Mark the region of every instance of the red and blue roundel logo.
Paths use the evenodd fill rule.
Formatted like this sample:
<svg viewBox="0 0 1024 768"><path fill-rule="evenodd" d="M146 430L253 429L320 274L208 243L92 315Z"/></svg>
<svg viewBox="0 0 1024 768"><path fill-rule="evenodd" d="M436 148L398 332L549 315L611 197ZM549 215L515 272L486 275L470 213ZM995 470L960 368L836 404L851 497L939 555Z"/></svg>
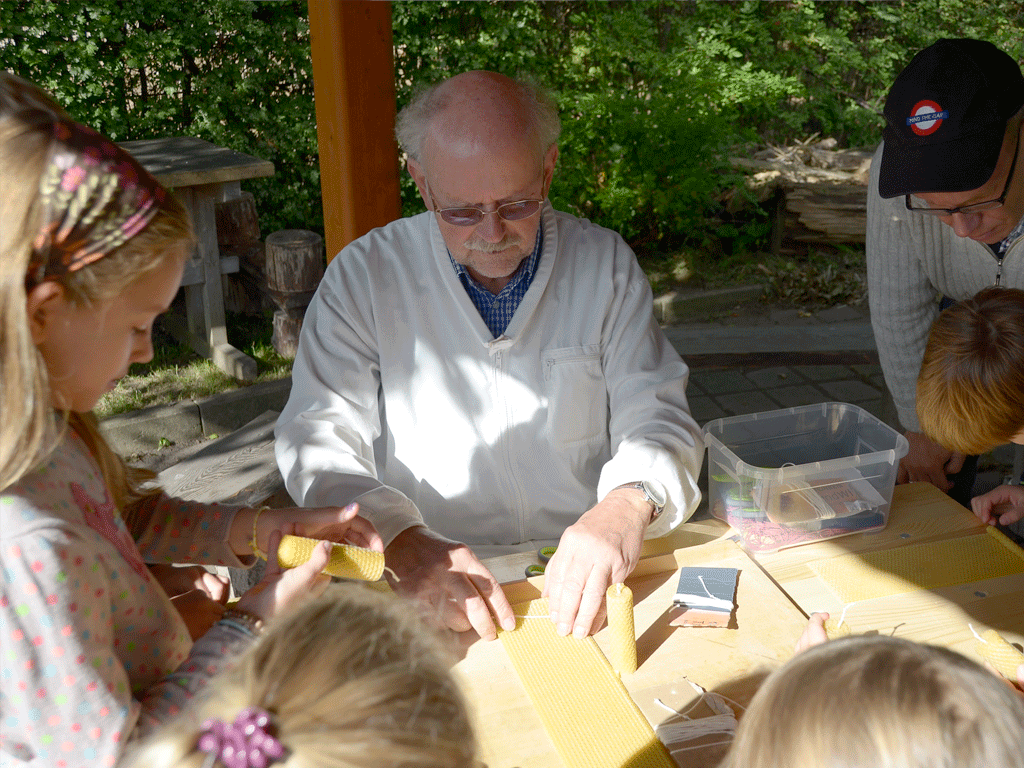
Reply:
<svg viewBox="0 0 1024 768"><path fill-rule="evenodd" d="M911 115L906 119L906 123L915 134L922 136L933 134L949 116L948 111L942 109L940 105L931 100L921 100L914 105L911 111Z"/></svg>

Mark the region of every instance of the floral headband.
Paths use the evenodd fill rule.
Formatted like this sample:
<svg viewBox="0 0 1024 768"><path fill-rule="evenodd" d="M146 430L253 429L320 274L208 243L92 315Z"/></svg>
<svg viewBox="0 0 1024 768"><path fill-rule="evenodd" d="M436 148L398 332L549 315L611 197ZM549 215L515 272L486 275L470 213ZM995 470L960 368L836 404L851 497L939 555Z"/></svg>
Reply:
<svg viewBox="0 0 1024 768"><path fill-rule="evenodd" d="M98 260L122 245L144 228L159 210L168 192L129 153L91 128L65 118L55 121L51 153L39 185L43 216L41 228L33 243L33 251L27 275L30 284L75 271Z"/></svg>
<svg viewBox="0 0 1024 768"><path fill-rule="evenodd" d="M201 726L197 747L198 751L208 754L203 766L207 768L219 761L227 768L265 768L285 756L286 751L278 739L269 732L272 727L269 713L264 710L248 706L240 711L233 722L229 723L213 718L205 720Z"/></svg>

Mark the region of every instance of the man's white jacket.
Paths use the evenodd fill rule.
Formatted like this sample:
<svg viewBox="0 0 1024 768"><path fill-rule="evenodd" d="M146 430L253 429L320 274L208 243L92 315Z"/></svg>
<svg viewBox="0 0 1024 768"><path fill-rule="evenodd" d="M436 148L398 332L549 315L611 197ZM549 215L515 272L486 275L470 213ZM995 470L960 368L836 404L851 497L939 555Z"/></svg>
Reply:
<svg viewBox="0 0 1024 768"><path fill-rule="evenodd" d="M701 498L696 484L704 451L699 428L690 415L685 393L689 370L665 338L653 317L651 289L630 248L617 233L546 206L542 210L543 248L534 279L502 337L494 339L455 273L433 212L399 220L353 241L331 262L304 319L289 400L276 425L276 456L290 496L302 506L340 506L356 500L387 542L416 523L471 546L482 556L528 548L552 540L614 487L635 480L657 481L664 487L669 502L646 536L662 536L690 516Z"/></svg>

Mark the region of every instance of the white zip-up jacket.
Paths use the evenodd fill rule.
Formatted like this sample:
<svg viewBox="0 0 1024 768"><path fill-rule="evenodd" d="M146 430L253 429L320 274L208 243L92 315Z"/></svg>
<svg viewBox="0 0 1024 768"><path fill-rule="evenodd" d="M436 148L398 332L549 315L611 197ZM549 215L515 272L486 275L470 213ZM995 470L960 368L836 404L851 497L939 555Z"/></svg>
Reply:
<svg viewBox="0 0 1024 768"><path fill-rule="evenodd" d="M866 243L869 306L875 340L884 377L895 404L900 422L905 430L919 432L920 426L916 412L916 384L931 327L939 312L938 297L945 296L958 301L974 296L981 289L993 285L1000 270L1000 285L1024 289L1024 236L1011 243L1000 264L988 246L970 239L958 237L950 226L942 223L939 218L906 210L904 196L884 200L878 193L878 175L882 149L880 145L872 160L868 193Z"/></svg>
<svg viewBox="0 0 1024 768"><path fill-rule="evenodd" d="M502 337L494 339L455 273L434 215L428 212L378 228L350 244L331 262L305 317L293 370L291 396L276 425L276 456L289 493L302 506L343 505L354 500L387 542L416 523L473 547L481 557L522 549L553 539L617 485L642 479L662 484L669 503L648 529L647 537L663 536L690 516L701 498L696 484L704 450L698 426L690 415L685 393L689 369L666 340L653 316L651 289L631 250L618 234L545 205L542 211L543 247L534 279Z"/></svg>

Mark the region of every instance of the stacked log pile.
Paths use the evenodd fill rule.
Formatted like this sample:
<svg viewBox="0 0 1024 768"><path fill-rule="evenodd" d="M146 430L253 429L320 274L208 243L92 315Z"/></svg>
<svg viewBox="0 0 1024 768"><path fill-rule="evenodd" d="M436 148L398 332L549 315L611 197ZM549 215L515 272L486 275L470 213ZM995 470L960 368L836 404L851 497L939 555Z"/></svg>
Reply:
<svg viewBox="0 0 1024 768"><path fill-rule="evenodd" d="M779 252L786 242L815 244L863 243L865 239L867 186L872 150L836 150L836 139L819 140L814 136L803 142L787 147L770 146L748 158L730 157L731 165L747 174L747 189L758 202L774 207L772 251ZM730 209L734 211L740 207L739 195L734 194L728 202Z"/></svg>

